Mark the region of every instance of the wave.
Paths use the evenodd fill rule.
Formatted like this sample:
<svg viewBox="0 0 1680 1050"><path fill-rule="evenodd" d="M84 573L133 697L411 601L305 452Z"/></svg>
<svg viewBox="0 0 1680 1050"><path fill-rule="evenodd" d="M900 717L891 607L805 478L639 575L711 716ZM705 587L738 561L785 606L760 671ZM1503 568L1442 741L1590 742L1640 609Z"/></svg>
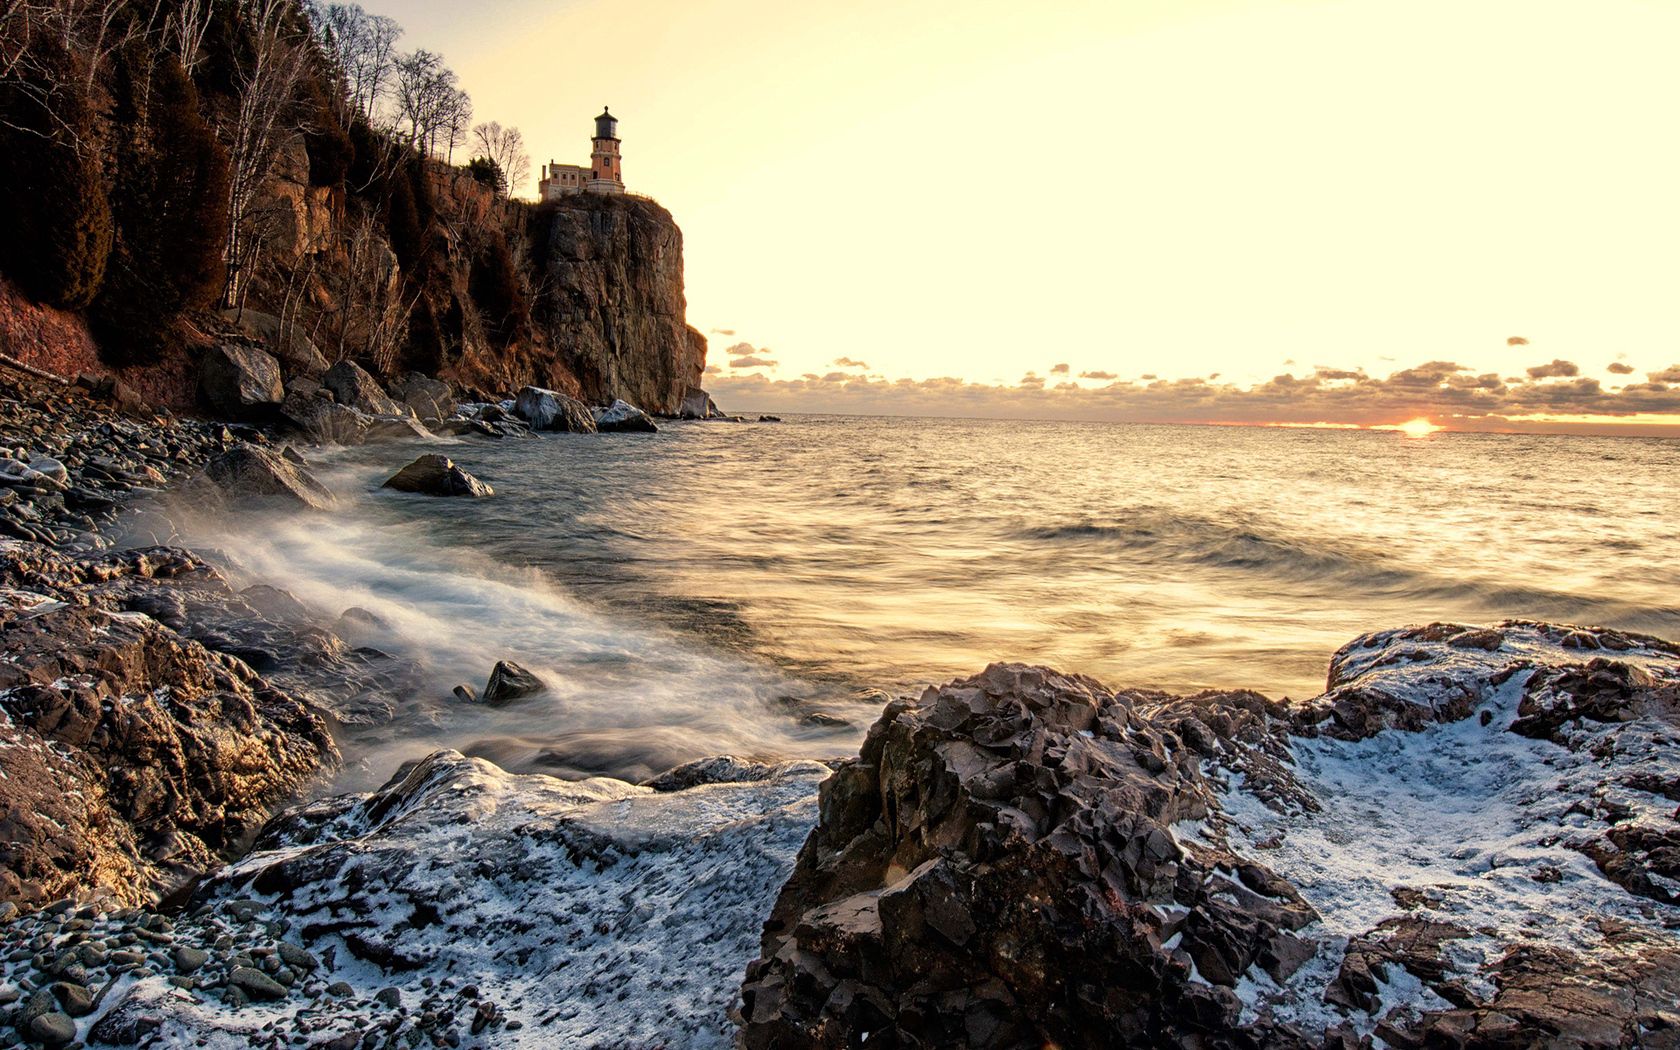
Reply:
<svg viewBox="0 0 1680 1050"><path fill-rule="evenodd" d="M1644 604L1613 596L1570 592L1497 580L1491 573L1445 576L1425 568L1401 564L1380 552L1342 541L1279 536L1253 525L1237 525L1150 508L1113 523L1086 520L1016 529L1012 538L1054 546L1060 555L1070 549L1145 556L1149 562L1191 566L1206 570L1260 575L1288 584L1354 586L1364 597L1434 604L1430 616L1551 619L1565 622L1612 625L1668 636L1680 631L1680 606Z"/></svg>
<svg viewBox="0 0 1680 1050"><path fill-rule="evenodd" d="M497 563L475 551L435 544L423 527L381 515L378 499L347 491L339 510L327 515L242 513L221 521L188 523L181 538L194 548L219 550L236 585L264 583L285 588L329 622L352 610L360 643L415 661L423 684L391 724L342 729L347 772L336 787L346 791L376 785L400 763L444 746L487 757L514 771L556 771L555 746L569 739L589 743L563 764L567 774L644 779L682 761L726 753L749 758L831 758L855 748L858 729L815 715L832 689L791 678L776 667L576 599L540 571ZM460 702L451 695L457 682L480 688L496 660L516 661L546 681L548 691L498 708Z"/></svg>

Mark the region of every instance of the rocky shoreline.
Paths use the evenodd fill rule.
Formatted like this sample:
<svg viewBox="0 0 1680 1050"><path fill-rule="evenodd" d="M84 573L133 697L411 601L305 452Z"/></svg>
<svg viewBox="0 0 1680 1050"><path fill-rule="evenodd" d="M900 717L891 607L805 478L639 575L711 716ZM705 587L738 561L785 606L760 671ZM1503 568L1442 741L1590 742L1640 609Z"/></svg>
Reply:
<svg viewBox="0 0 1680 1050"><path fill-rule="evenodd" d="M383 387L351 364L288 385L248 346L226 354L212 401L242 422L224 425L154 415L114 383L61 384L0 368L0 829L0 1041L43 1046L877 1046L1680 1046L1680 648L1659 639L1533 623L1415 628L1360 637L1333 656L1325 694L1299 705L1238 691L1175 697L1012 664L887 705L856 760L763 765L722 757L682 766L644 784L514 774L450 751L405 766L379 791L307 801L338 762L336 727L396 719L418 671L401 658L357 643L356 610L327 623L273 585L234 588L212 554L170 547L166 524L118 516L138 496L323 508L332 499L285 436L346 444L448 433L499 441L542 429L648 431L659 424L623 402L595 411L554 390L466 398L421 375ZM426 455L391 478L397 488L444 497L495 498L445 456ZM719 415L700 391L691 417Z"/></svg>

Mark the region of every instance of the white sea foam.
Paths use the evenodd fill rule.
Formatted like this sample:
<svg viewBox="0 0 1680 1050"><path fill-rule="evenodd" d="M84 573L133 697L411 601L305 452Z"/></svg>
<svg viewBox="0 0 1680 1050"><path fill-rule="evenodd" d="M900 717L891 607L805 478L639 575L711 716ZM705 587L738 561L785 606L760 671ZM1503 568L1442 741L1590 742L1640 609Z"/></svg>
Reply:
<svg viewBox="0 0 1680 1050"><path fill-rule="evenodd" d="M390 726L345 728L347 768L337 787L356 790L379 784L401 763L445 746L487 758L509 769L532 769L569 775L599 772L634 780L694 758L725 753L752 758L829 758L855 750L860 728L802 723L813 688L764 663L705 646L702 641L580 601L538 570L498 564L475 550L441 546L428 539L422 526L380 514L374 473L359 467L329 469L321 474L342 496L339 510L326 514L242 515L184 522L181 539L190 546L221 551L236 585L267 584L285 588L330 621L353 609L366 611L338 624L348 641L412 659L424 672L418 692ZM450 694L457 682L481 689L495 661L514 660L543 679L548 691L498 707L462 703Z"/></svg>

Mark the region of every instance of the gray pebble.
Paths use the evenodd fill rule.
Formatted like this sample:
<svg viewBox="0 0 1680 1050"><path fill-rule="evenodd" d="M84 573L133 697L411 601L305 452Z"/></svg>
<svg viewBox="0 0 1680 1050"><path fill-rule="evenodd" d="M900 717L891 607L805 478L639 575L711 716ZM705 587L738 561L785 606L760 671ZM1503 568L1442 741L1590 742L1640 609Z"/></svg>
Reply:
<svg viewBox="0 0 1680 1050"><path fill-rule="evenodd" d="M174 952L174 965L181 974L191 974L202 968L208 959L208 952L195 947L183 945L176 948Z"/></svg>
<svg viewBox="0 0 1680 1050"><path fill-rule="evenodd" d="M285 987L263 972L249 967L235 966L229 975L228 982L232 988L242 991L253 999L267 999L271 1000L284 998L288 992Z"/></svg>

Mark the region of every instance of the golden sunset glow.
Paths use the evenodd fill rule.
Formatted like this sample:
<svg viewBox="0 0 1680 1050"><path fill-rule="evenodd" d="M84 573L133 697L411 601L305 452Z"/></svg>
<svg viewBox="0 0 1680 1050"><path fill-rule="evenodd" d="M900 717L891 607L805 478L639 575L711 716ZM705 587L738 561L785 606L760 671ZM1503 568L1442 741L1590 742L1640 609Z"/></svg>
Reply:
<svg viewBox="0 0 1680 1050"><path fill-rule="evenodd" d="M1392 428L1399 431L1409 437L1416 438L1424 437L1444 429L1423 418L1418 418L1397 425Z"/></svg>
<svg viewBox="0 0 1680 1050"><path fill-rule="evenodd" d="M1323 369L1381 377L1436 361L1533 388L1493 406L1426 397L1412 411L1497 430L1518 417L1645 414L1648 429L1680 424L1680 399L1639 388L1680 362L1680 255L1680 145L1663 128L1679 90L1680 5L1639 2L1196 0L1028 5L1006 2L785 4L769 0L586 0L558 5L508 0L488 19L476 5L373 0L408 28L403 44L441 50L473 95L478 114L521 126L536 165L585 156L591 117L607 102L622 121L625 183L669 206L684 228L690 320L712 339L713 387L752 407L821 408L843 384L881 383L848 395L858 411L930 410L893 384L953 379L976 389L940 411L1132 418L1083 394L1115 383L1199 381L1242 389ZM1235 420L1383 423L1393 407L1344 407L1346 419L1306 401L1294 412L1271 404ZM1162 418L1215 419L1161 386L1152 400ZM1556 361L1576 370L1530 375Z"/></svg>

